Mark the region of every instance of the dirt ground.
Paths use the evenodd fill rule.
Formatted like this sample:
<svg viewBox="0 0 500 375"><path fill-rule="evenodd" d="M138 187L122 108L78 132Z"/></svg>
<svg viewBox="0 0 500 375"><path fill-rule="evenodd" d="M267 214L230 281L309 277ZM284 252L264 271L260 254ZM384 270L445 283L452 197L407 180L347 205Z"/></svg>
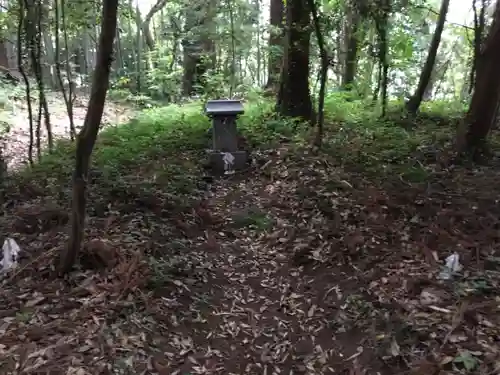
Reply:
<svg viewBox="0 0 500 375"><path fill-rule="evenodd" d="M53 278L52 263L67 239L64 209L44 227L42 223L47 211L38 201L15 209L18 220L16 237L26 252L20 268L0 282L0 370L6 374L314 374L384 375L493 374L500 373L499 298L500 263L498 259L499 216L497 167L441 171L430 183L409 186L401 181L376 184L307 153L298 154L285 147L265 155L269 162L249 172L216 182L211 196L181 210L172 209L172 198L160 189L131 207L125 196L113 199L109 213L90 212L85 254L100 254L104 264L100 271L82 269L65 280ZM446 256L458 252L463 269L450 280L439 279ZM38 229L27 235L25 223L35 216ZM150 255L160 259L152 263Z"/></svg>
<svg viewBox="0 0 500 375"><path fill-rule="evenodd" d="M8 123L11 129L4 141L5 146L4 153L9 168L18 168L19 166L26 165L28 161L29 138L29 119L26 101L22 100L12 100L2 113L2 120ZM52 131L54 139L65 139L69 138L69 121L65 103L61 93L48 93L47 95ZM103 126L110 124L119 124L125 122L132 116L133 112L130 108L107 101L104 112L103 121ZM73 114L75 125L78 129L83 125L88 100L88 96L81 94L75 99ZM47 148L47 132L43 121L41 130L42 142L42 148ZM34 123L35 125L38 112L38 101L33 102ZM36 142L35 144L34 159L36 159Z"/></svg>

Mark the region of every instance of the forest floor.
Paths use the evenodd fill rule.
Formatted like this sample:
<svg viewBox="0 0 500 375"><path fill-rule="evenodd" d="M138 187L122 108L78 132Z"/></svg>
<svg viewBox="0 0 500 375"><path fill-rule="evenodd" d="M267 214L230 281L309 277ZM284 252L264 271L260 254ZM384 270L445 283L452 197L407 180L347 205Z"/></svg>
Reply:
<svg viewBox="0 0 500 375"><path fill-rule="evenodd" d="M409 182L400 175L371 177L327 154L314 155L306 149L283 139L273 148L253 153L262 162L247 171L199 188L202 150L157 151L147 162L128 162L113 179L98 165L92 171L86 246L80 257L80 269L64 280L53 277L53 263L66 242L70 187L56 183L49 189L55 169L21 178L9 194L11 204L2 222L3 231L20 243L22 259L18 268L0 279L0 369L2 374L331 374L409 374L416 375L457 374L497 374L500 370L499 258L500 212L496 187L500 185L500 162L489 166L440 168L434 163L425 181ZM120 134L116 139L103 136L96 152L96 164L105 155L121 156L112 151L113 139L120 141L116 149L134 149ZM438 279L446 256L458 252L463 269L449 280ZM138 131L137 123L125 131ZM40 177L48 184L40 187Z"/></svg>

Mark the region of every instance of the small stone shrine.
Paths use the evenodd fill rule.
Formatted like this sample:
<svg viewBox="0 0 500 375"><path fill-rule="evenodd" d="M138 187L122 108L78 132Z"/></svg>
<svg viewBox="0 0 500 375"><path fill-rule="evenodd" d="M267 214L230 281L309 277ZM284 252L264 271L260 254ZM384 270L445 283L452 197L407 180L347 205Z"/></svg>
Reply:
<svg viewBox="0 0 500 375"><path fill-rule="evenodd" d="M236 124L237 116L245 112L241 100L234 100L224 99L222 100L210 100L206 103L205 112L212 120L212 132L213 144L210 156L210 163L213 173L219 175L224 175L233 174L235 171L245 169L248 156L246 151L238 150L238 137Z"/></svg>

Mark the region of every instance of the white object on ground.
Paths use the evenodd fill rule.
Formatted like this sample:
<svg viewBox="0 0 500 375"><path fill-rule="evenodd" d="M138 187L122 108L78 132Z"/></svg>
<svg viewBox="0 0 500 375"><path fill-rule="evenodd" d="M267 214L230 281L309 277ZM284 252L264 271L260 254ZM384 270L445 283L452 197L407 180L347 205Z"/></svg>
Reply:
<svg viewBox="0 0 500 375"><path fill-rule="evenodd" d="M461 271L463 267L460 263L459 260L459 254L455 252L447 257L445 261L445 265L443 269L439 275L439 278L443 280L448 280L452 278L453 274Z"/></svg>
<svg viewBox="0 0 500 375"><path fill-rule="evenodd" d="M223 157L225 174L234 174L234 171L232 167L234 163L235 159L234 155L228 152L223 152Z"/></svg>
<svg viewBox="0 0 500 375"><path fill-rule="evenodd" d="M20 247L14 239L10 238L6 238L3 244L2 250L3 254L3 258L0 262L0 271L6 271L12 269L16 267L18 263L18 259L20 251Z"/></svg>

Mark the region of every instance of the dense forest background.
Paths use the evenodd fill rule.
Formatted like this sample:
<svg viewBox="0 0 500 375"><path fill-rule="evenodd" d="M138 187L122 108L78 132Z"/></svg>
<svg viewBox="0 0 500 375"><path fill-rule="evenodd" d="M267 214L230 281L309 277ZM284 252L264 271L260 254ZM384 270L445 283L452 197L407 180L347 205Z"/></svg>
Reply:
<svg viewBox="0 0 500 375"><path fill-rule="evenodd" d="M0 374L320 374L379 375L500 374L499 332L500 238L498 106L500 99L500 1L486 0L160 0L154 1L0 0L0 238L3 242L0 267ZM204 110L210 99L237 99L243 103L234 142L248 157L245 167L217 177L209 162L214 154L214 128Z"/></svg>
<svg viewBox="0 0 500 375"><path fill-rule="evenodd" d="M371 98L385 116L388 100L404 102L407 110L415 114L422 101L443 100L456 104L469 102L488 30L492 22L495 4L488 2L452 5L452 16L464 19L460 22L445 22L450 6L449 2L407 1L380 3L370 1L330 2L315 5L308 2L284 5L280 2L214 2L204 3L158 1L150 4L135 2L119 5L114 55L110 77L112 97L142 102L178 103L188 97L216 98L237 96L242 98L251 93L279 94L278 103L279 113L313 120L311 96L317 99L322 86L321 65L328 65L326 96L335 92L350 93L353 100ZM46 126L50 126L50 114L43 101L43 91L63 91L69 112L77 92L90 93L91 78L97 63L97 47L100 31L100 5L96 3L6 3L2 4L3 41L0 56L3 68L18 79L37 80L31 83L31 90L39 90ZM71 134L75 135L74 123L70 120ZM312 12L315 17L303 16Z"/></svg>

